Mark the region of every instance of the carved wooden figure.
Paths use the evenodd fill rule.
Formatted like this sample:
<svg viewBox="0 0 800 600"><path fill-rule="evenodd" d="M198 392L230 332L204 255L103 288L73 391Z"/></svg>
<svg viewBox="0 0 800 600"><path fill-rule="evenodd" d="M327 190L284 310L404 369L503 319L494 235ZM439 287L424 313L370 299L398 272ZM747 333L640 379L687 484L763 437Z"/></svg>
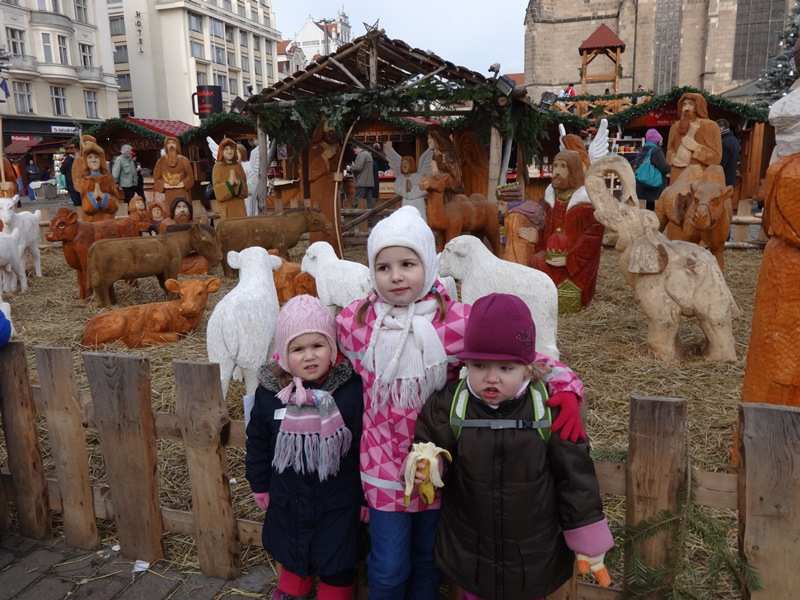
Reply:
<svg viewBox="0 0 800 600"><path fill-rule="evenodd" d="M153 173L153 190L164 194L166 206L170 205L175 198L180 196L186 198L191 202L191 194L194 183L194 173L191 163L185 156L181 155L180 141L176 138L167 136L164 141L164 148L165 154L157 160Z"/></svg>
<svg viewBox="0 0 800 600"><path fill-rule="evenodd" d="M703 169L698 165L690 165L681 173L676 182L667 187L657 201L656 212L664 232L669 239L701 243L713 253L719 264L720 268L724 268L724 255L725 243L729 236L732 212L733 187L725 185L724 172L721 166L715 165Z"/></svg>
<svg viewBox="0 0 800 600"><path fill-rule="evenodd" d="M288 259L288 251L298 243L303 233L321 232L327 236L334 236L334 228L323 213L313 208L294 211L287 211L283 214L231 219L218 223L217 234L224 256L231 250L239 251L251 246L259 246L266 249L276 249L283 259ZM223 262L223 269L226 277L232 277L235 273Z"/></svg>
<svg viewBox="0 0 800 600"><path fill-rule="evenodd" d="M45 237L49 242L62 242L62 248L66 262L71 267L76 270L80 298L85 300L91 293L87 271L89 249L96 240L111 238L134 237L140 236L140 223L130 218L122 218L96 222L80 221L76 212L68 208L60 208L51 221Z"/></svg>
<svg viewBox="0 0 800 600"><path fill-rule="evenodd" d="M112 219L117 211L120 199L119 190L108 168L104 150L98 145L88 141L82 145L81 155L83 159L84 167L78 179L74 181L75 188L81 195L81 204L85 221L96 221Z"/></svg>
<svg viewBox="0 0 800 600"><path fill-rule="evenodd" d="M713 165L719 165L722 157L722 146L720 129L716 122L708 118L707 102L704 96L698 93L685 93L679 99L677 105L680 119L671 126L668 139L666 158L671 167L670 181L675 182L685 168L691 165L698 165L704 168Z"/></svg>
<svg viewBox="0 0 800 600"><path fill-rule="evenodd" d="M305 294L317 296L317 292L314 278L310 274L301 272L301 264L285 261L283 261L279 268L273 271L273 278L277 294L279 305L285 304L288 300L297 295ZM269 254L275 256L279 256L279 252L275 249L270 249Z"/></svg>
<svg viewBox="0 0 800 600"><path fill-rule="evenodd" d="M224 138L220 143L218 150L217 160L212 172L212 182L215 196L214 207L222 219L237 217L245 217L246 213L244 200L248 195L248 187L245 173L239 159L239 153L236 142L228 138Z"/></svg>
<svg viewBox="0 0 800 600"><path fill-rule="evenodd" d="M563 312L575 312L588 305L593 297L599 268L604 226L595 219L594 210L584 187L584 173L581 155L574 151L566 150L558 153L553 162L553 182L546 190L544 199L545 223L537 242L536 252L530 265L548 274L559 289L559 309Z"/></svg>
<svg viewBox="0 0 800 600"><path fill-rule="evenodd" d="M193 209L191 203L187 201L184 197L175 197L170 206L170 216L159 223L159 232L164 233L174 230L174 226L179 225L189 225L193 223ZM180 274L185 275L196 275L207 274L209 269L209 264L206 258L196 253L192 253L182 259Z"/></svg>
<svg viewBox="0 0 800 600"><path fill-rule="evenodd" d="M706 339L703 355L707 360L724 361L736 361L735 344L731 322L740 315L740 311L726 283L717 261L709 251L693 243L669 239L659 231L658 220L652 211L618 202L607 189L604 177L606 172L614 172L623 182L627 193L635 194L632 188L634 179L632 168L624 158L614 155L595 161L587 172L586 187L598 220L618 234L616 248L620 253L620 265L648 322L648 344L657 357L666 362L679 361L683 355L677 339L681 316L692 315L698 320Z"/></svg>
<svg viewBox="0 0 800 600"><path fill-rule="evenodd" d="M111 310L93 317L86 323L82 345L91 347L119 341L131 348L176 342L184 335L196 329L203 316L207 304L208 294L218 291L220 287L220 280L216 278L201 280L181 280L169 279L165 281L165 287L169 292L180 295L178 299L162 302L137 305Z"/></svg>
<svg viewBox="0 0 800 600"><path fill-rule="evenodd" d="M427 217L429 226L437 234L437 251L441 251L448 241L466 232L485 237L496 255L501 254L497 205L479 193L468 196L461 194L454 194L450 200L445 201L446 192L456 186L450 174L424 177L420 185L427 193Z"/></svg>
<svg viewBox="0 0 800 600"><path fill-rule="evenodd" d="M164 290L166 279L177 278L183 258L194 251L205 257L214 265L221 261L222 257L217 241L212 230L205 226L195 224L178 231L174 231L158 236L150 236L132 239L108 240L100 240L90 248L88 266L89 280L99 306L107 306L115 302L113 283L121 279L133 279L141 277L156 276Z"/></svg>
<svg viewBox="0 0 800 600"><path fill-rule="evenodd" d="M2 158L4 182L0 184L0 197L7 198L13 198L18 192L16 181L16 173L10 161L5 156Z"/></svg>

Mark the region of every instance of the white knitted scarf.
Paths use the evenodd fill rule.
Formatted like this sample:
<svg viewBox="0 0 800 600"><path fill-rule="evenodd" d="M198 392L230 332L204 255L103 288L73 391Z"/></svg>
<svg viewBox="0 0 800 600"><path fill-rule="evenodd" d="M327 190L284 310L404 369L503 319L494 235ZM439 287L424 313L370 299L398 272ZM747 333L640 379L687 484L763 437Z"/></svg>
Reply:
<svg viewBox="0 0 800 600"><path fill-rule="evenodd" d="M364 361L376 376L371 390L374 401L380 406L390 403L399 408L420 408L432 393L445 386L447 371L447 354L432 323L438 309L436 299L418 301L406 306L393 306L377 300L374 305L376 316Z"/></svg>

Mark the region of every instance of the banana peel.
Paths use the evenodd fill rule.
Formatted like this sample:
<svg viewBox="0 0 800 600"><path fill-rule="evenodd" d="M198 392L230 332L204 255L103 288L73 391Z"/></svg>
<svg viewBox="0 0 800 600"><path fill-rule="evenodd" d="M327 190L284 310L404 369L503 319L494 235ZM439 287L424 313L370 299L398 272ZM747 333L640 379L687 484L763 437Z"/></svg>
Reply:
<svg viewBox="0 0 800 600"><path fill-rule="evenodd" d="M444 487L439 469L431 466L438 465L438 456L443 455L448 461L452 463L452 455L446 450L438 447L432 442L423 443L419 442L413 445L406 462L404 474L405 485L404 492L404 506L410 505L411 495L414 487L417 468L419 463L425 480L418 487L418 492L423 503L430 504L435 501L435 489Z"/></svg>

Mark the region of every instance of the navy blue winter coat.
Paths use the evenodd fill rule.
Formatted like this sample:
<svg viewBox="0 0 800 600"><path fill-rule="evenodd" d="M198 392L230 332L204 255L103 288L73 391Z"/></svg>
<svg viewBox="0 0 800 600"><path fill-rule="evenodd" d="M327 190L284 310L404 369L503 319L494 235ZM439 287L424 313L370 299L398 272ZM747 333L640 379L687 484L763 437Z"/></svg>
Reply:
<svg viewBox="0 0 800 600"><path fill-rule="evenodd" d="M290 467L279 473L272 466L276 438L282 421L274 417L285 405L275 396L286 383L281 376L284 372L274 363L265 366L259 374L260 383L247 429L246 456L246 476L254 492L271 494L262 535L263 546L283 567L300 576L332 576L355 568L358 550L359 516L362 498L359 470L359 442L361 437L363 405L361 379L354 372L350 363L344 360L333 367L320 387L332 394L346 426L351 430L353 440L349 452L343 457L338 474L321 482L316 474L299 474Z"/></svg>

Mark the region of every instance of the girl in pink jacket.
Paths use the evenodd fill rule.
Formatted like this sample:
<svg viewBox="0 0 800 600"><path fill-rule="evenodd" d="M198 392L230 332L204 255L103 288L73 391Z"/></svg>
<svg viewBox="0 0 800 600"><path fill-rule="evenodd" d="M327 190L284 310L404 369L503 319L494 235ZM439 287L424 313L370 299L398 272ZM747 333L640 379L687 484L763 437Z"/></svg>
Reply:
<svg viewBox="0 0 800 600"><path fill-rule="evenodd" d="M414 207L404 206L375 226L369 236L367 250L374 291L365 299L354 302L337 316L337 332L340 348L351 361L364 386L363 430L360 442L361 481L369 508L371 548L368 560L369 600L433 600L438 598L439 574L434 562L433 552L440 507L438 501L425 505L415 491L408 504L404 504L403 463L413 442L417 416L426 400L456 376L459 366L454 356L463 349L463 338L470 307L450 298L437 278L438 266L433 232ZM560 407L560 414L552 429L573 437L582 436L578 404L583 392L582 384L572 371L560 363L541 355L539 359L551 368L547 386L554 392L549 404Z"/></svg>

